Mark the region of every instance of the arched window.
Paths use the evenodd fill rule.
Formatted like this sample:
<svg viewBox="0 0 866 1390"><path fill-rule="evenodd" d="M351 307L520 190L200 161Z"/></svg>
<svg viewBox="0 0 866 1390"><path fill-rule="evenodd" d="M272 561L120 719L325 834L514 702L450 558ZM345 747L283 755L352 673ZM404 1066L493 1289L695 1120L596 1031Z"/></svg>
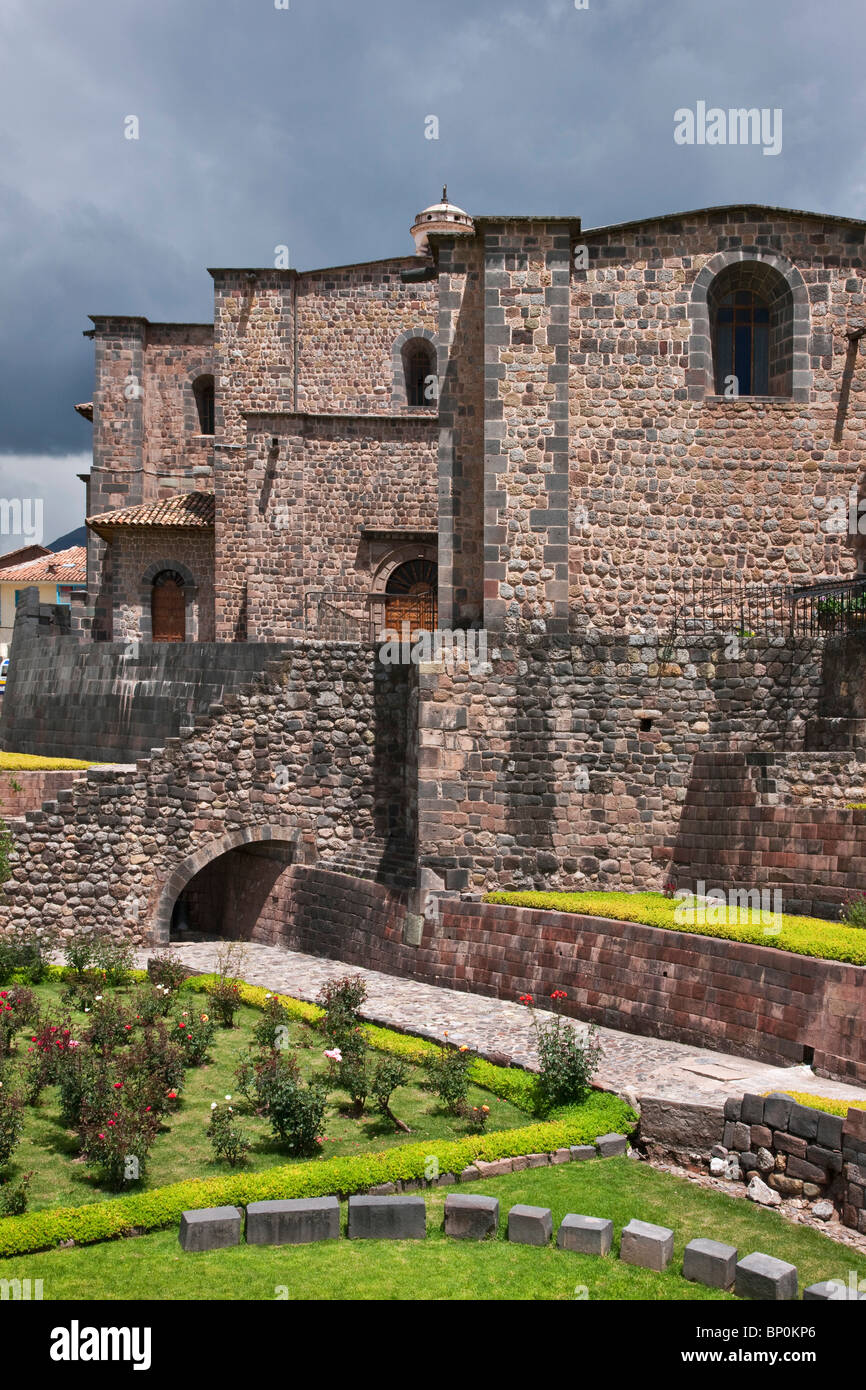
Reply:
<svg viewBox="0 0 866 1390"><path fill-rule="evenodd" d="M195 398L200 434L205 435L214 435L215 407L215 396L214 379L212 375L204 375L197 378L193 384L193 390Z"/></svg>
<svg viewBox="0 0 866 1390"><path fill-rule="evenodd" d="M431 560L421 557L405 562L394 569L387 581L385 589L385 627L400 634L404 622L410 623L412 632L420 630L432 632L437 628L437 565Z"/></svg>
<svg viewBox="0 0 866 1390"><path fill-rule="evenodd" d="M434 347L427 340L415 338L406 343L402 350L405 383L406 399L409 406L414 407L436 404L436 360Z"/></svg>
<svg viewBox="0 0 866 1390"><path fill-rule="evenodd" d="M186 609L183 577L175 571L165 570L157 574L152 581L151 596L151 629L153 641L172 642L184 642L186 638Z"/></svg>
<svg viewBox="0 0 866 1390"><path fill-rule="evenodd" d="M707 290L713 362L713 381L716 394L732 396L791 396L793 387L794 332L793 296L788 282L776 269L762 262L744 260L730 265L716 275Z"/></svg>

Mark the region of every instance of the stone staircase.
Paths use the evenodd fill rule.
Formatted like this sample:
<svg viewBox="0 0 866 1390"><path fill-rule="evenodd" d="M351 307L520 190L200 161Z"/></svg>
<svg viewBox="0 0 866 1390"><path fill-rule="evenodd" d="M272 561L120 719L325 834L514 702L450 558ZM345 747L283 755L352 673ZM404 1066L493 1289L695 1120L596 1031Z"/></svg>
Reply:
<svg viewBox="0 0 866 1390"><path fill-rule="evenodd" d="M392 837L387 840L354 842L336 847L333 852L322 854L317 867L381 883L394 892L407 895L416 887L417 861L413 845L409 840L402 837Z"/></svg>

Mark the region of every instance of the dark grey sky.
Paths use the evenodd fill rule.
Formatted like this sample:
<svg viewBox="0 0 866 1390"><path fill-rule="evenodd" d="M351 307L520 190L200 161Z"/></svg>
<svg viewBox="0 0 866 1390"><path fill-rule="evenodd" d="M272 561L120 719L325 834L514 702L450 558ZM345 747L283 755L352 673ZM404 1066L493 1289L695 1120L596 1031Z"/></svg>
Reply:
<svg viewBox="0 0 866 1390"><path fill-rule="evenodd" d="M293 265L304 268L411 252L408 225L447 179L451 197L471 212L577 213L586 226L741 199L866 217L866 104L863 0L593 0L581 11L569 0L289 0L289 10L258 0L1 0L0 40L0 496L44 496L47 540L81 522L83 492L74 475L85 465L91 430L71 409L92 394L90 343L81 337L89 312L142 314L154 319L205 320L211 316L209 265L270 265L276 244L288 244ZM706 105L783 108L783 151L770 158L758 147L679 146L673 140L675 109ZM124 119L133 114L140 121L140 140L124 139ZM439 140L425 139L425 116L439 118Z"/></svg>

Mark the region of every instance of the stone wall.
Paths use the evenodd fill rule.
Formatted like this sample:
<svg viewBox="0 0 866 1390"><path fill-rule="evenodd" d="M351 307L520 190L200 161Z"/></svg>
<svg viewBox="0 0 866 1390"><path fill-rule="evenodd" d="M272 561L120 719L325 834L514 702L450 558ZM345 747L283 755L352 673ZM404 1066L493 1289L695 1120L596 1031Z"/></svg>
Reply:
<svg viewBox="0 0 866 1390"><path fill-rule="evenodd" d="M783 1198L830 1199L841 1211L843 1223L866 1234L866 1112L850 1108L847 1119L806 1106L781 1093L766 1097L747 1093L741 1100L732 1097L726 1102L722 1147L729 1152L725 1166L731 1175L749 1181L756 1175Z"/></svg>
<svg viewBox="0 0 866 1390"><path fill-rule="evenodd" d="M40 809L44 801L53 799L62 790L70 788L75 781L83 777L83 769L25 771L21 770L9 771L0 770L0 820L22 815L26 811Z"/></svg>
<svg viewBox="0 0 866 1390"><path fill-rule="evenodd" d="M524 992L543 999L558 987L568 992L567 1013L612 1028L789 1066L810 1059L819 1074L859 1084L866 1081L866 968L804 957L772 948L598 918L439 897L426 913L419 946L407 946L401 935L407 900L385 884L359 880L321 865L285 871L277 898L263 910L261 927L249 928L254 938L361 966L489 996L516 999Z"/></svg>
<svg viewBox="0 0 866 1390"><path fill-rule="evenodd" d="M48 808L11 823L17 853L2 912L3 926L49 932L92 927L137 939L167 940L173 903L196 874L221 855L251 843L276 842L288 848L295 863L374 839L391 804L393 773L383 773L376 730L382 684L387 708L390 678L371 650L300 641L271 661L268 671L244 690L226 693L209 714L185 719L177 737L129 770L89 769L83 782L61 792Z"/></svg>
<svg viewBox="0 0 866 1390"><path fill-rule="evenodd" d="M574 639L540 638L489 648L490 665L453 671L422 668L419 680L419 819L422 860L448 875L449 886L548 886L659 887L664 878L658 849L674 840L694 756L712 748L802 746L805 721L815 711L820 672L820 643L743 648L738 658L728 657L722 635L704 645L660 647L641 637L595 632Z"/></svg>
<svg viewBox="0 0 866 1390"><path fill-rule="evenodd" d="M0 744L7 750L46 756L70 756L98 761L132 762L177 735L181 726L254 678L282 650L278 645L246 644L240 647L219 643L77 643L68 637L19 642L16 634L6 693L0 713Z"/></svg>
<svg viewBox="0 0 866 1390"><path fill-rule="evenodd" d="M403 283L401 270L417 267L417 258L410 256L303 272L297 277L297 395L295 408L302 412L377 413L392 409L403 382L394 382L395 373L402 375L402 363L394 350L396 341L407 334L436 335L438 286L435 282Z"/></svg>
<svg viewBox="0 0 866 1390"><path fill-rule="evenodd" d="M157 569L178 570L184 575L187 605L186 626L186 642L215 642L214 539L212 530L200 533L180 528L146 528L117 533L112 545L111 606L112 610L112 639L116 642L136 641L152 631L150 611L153 575Z"/></svg>
<svg viewBox="0 0 866 1390"><path fill-rule="evenodd" d="M840 906L866 883L866 811L851 809L845 803L866 801L866 764L838 754L736 753L702 753L695 756L678 830L660 858L670 860L671 876L679 887L695 889L702 880L708 889L742 886L779 892L780 907L783 912L838 920Z"/></svg>
<svg viewBox="0 0 866 1390"><path fill-rule="evenodd" d="M570 329L570 595L573 614L612 624L667 608L675 581L695 577L735 576L743 581L798 580L853 573L856 560L851 538L829 529L826 501L859 486L866 456L866 361L862 349L851 356L844 329L864 312L864 230L841 220L736 207L581 232L589 267L572 271ZM797 315L794 338L798 364L793 397L719 399L707 379L711 363L706 304L714 276L743 261L755 261L786 281ZM846 379L850 389L847 412L840 417L840 393Z"/></svg>
<svg viewBox="0 0 866 1390"><path fill-rule="evenodd" d="M395 418L282 415L249 417L249 451L247 463L247 534L252 546L247 584L247 633L250 640L280 640L304 627L304 592L330 592L336 604L359 617L370 615L366 599L375 585L375 561L365 530L436 533L435 420L418 414Z"/></svg>

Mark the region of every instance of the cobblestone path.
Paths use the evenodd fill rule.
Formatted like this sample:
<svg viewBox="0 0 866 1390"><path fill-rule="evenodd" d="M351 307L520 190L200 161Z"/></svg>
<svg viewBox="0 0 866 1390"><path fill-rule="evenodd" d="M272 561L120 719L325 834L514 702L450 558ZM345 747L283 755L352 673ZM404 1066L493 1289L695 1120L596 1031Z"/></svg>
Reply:
<svg viewBox="0 0 866 1390"><path fill-rule="evenodd" d="M534 1068L537 1060L529 1011L518 1003L445 988L309 955L253 943L245 943L241 975L250 983L313 1002L324 982L348 973L363 975L369 992L362 1014L370 1021L441 1041L446 1031L450 1042L467 1045L482 1054L499 1053L509 1056L515 1063ZM603 1028L597 1030L605 1052L595 1077L597 1084L617 1092L704 1104L722 1103L726 1096L773 1090L795 1090L836 1097L866 1100L866 1090L817 1077L806 1065L782 1067L664 1040ZM196 971L214 970L220 941L200 941L173 946L179 956ZM153 949L137 953L142 966Z"/></svg>

